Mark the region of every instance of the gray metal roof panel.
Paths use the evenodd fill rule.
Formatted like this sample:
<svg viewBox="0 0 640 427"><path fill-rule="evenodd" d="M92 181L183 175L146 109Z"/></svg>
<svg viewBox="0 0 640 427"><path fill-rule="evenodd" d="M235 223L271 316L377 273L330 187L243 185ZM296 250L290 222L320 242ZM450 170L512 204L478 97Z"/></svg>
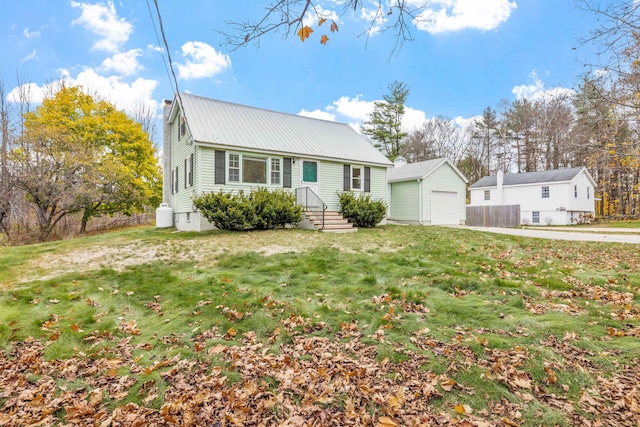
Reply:
<svg viewBox="0 0 640 427"><path fill-rule="evenodd" d="M447 159L444 158L439 158L413 163L409 163L400 167L393 168L389 170L389 181L404 181L414 179L420 179L435 169Z"/></svg>
<svg viewBox="0 0 640 427"><path fill-rule="evenodd" d="M364 163L391 166L391 162L365 138L346 124L328 121L272 111L202 97L180 92L180 96L189 128L196 142L233 146L241 149L288 153L292 155L307 156L344 160L355 163Z"/></svg>
<svg viewBox="0 0 640 427"><path fill-rule="evenodd" d="M570 181L576 177L585 167L575 167L573 168L561 169L545 171L531 172L516 174L504 174L503 186L532 184L537 183ZM485 176L470 186L470 188L497 187L497 176L493 175L491 176Z"/></svg>

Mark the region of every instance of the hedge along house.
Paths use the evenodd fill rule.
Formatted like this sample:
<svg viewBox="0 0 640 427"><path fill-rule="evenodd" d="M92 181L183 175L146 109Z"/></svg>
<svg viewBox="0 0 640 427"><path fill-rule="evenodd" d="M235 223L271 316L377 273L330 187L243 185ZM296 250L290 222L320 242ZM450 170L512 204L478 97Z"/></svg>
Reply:
<svg viewBox="0 0 640 427"><path fill-rule="evenodd" d="M173 101L165 101L164 113L163 152L164 179L163 200L173 211L173 221L176 229L198 231L214 227L196 211L191 199L206 192L250 190L257 187L280 188L297 192L298 202L312 210L326 212L339 211L339 193L346 190L370 193L373 198L387 201L387 170L393 164L366 139L346 124L282 113L205 98L180 92Z"/></svg>
<svg viewBox="0 0 640 427"><path fill-rule="evenodd" d="M466 216L466 185L468 181L452 162L445 158L441 158L407 164L403 157L398 157L394 163L394 168L389 171L390 213L389 220L396 222L421 225L460 225L465 224Z"/></svg>

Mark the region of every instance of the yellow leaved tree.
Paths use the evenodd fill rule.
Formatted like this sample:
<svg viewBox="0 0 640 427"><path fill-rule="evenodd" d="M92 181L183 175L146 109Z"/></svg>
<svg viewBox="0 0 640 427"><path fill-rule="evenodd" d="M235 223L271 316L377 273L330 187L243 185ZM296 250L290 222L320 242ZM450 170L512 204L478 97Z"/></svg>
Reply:
<svg viewBox="0 0 640 427"><path fill-rule="evenodd" d="M25 131L21 141L11 154L16 170L16 184L24 193L33 208L38 226L39 240L47 240L61 219L70 214L82 213L80 232L84 232L90 218L118 213L129 215L142 211L144 207L157 205L161 197L161 177L154 147L141 125L130 118L107 101L94 99L79 87L69 87L63 84L54 94L43 101L42 105L25 115Z"/></svg>

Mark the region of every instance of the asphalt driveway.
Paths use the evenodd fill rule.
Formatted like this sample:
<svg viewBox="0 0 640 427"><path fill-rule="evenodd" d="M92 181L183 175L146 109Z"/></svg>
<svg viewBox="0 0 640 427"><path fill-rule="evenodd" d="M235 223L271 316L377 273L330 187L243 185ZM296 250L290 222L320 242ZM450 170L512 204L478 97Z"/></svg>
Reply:
<svg viewBox="0 0 640 427"><path fill-rule="evenodd" d="M568 227L533 227L520 229L508 228L471 227L466 228L479 231L528 237L558 240L581 241L604 242L614 242L623 243L640 244L640 229L628 229L618 228L614 229L602 228L581 228L580 231L572 231L576 228Z"/></svg>

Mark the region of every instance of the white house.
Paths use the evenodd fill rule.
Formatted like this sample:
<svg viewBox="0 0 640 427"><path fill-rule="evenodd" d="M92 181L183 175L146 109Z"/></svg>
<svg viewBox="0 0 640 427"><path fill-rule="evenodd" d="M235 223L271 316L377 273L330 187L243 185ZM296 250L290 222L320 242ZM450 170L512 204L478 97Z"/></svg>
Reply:
<svg viewBox="0 0 640 427"><path fill-rule="evenodd" d="M504 175L500 170L496 176L486 176L470 186L470 206L520 205L521 223L536 225L568 225L581 214L595 214L594 190L597 185L585 167L570 168L546 171Z"/></svg>
<svg viewBox="0 0 640 427"><path fill-rule="evenodd" d="M388 177L389 182L390 204L389 220L404 223L423 225L454 225L465 224L466 214L466 185L468 181L452 162L445 158L441 158L407 164L403 157L398 157L394 163L394 168L390 169Z"/></svg>
<svg viewBox="0 0 640 427"><path fill-rule="evenodd" d="M393 164L366 139L346 124L282 113L205 98L180 92L173 101L165 101L163 147L163 201L173 213L173 224L177 229L198 231L214 227L193 207L192 198L206 192L250 190L257 187L280 188L296 191L299 202L312 209L335 211L339 210L339 192L349 190L371 194L372 198L387 201L387 170Z"/></svg>

